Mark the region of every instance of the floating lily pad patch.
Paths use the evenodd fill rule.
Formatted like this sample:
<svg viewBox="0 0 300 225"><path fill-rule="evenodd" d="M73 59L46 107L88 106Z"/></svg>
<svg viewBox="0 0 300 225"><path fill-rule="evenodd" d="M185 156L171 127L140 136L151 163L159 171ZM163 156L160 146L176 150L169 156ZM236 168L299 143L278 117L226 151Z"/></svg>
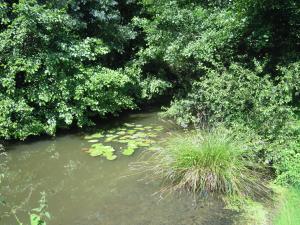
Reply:
<svg viewBox="0 0 300 225"><path fill-rule="evenodd" d="M131 146L133 147L127 147L127 148L123 150L122 154L126 156L130 156L134 153L137 148L138 147Z"/></svg>
<svg viewBox="0 0 300 225"><path fill-rule="evenodd" d="M129 134L133 134L137 132L136 130L127 130L128 135Z"/></svg>
<svg viewBox="0 0 300 225"><path fill-rule="evenodd" d="M140 124L129 123L125 123L122 127L117 128L106 131L98 132L94 134L83 137L90 143L94 143L88 149L87 153L95 158L97 156L104 157L109 160L113 160L117 158L117 155L115 154L115 150L110 143L120 143L116 150L126 156L133 155L136 150L142 148L151 148L153 143L155 143L154 138L158 137L159 132L163 130L163 126L158 126L152 125L144 126Z"/></svg>
<svg viewBox="0 0 300 225"><path fill-rule="evenodd" d="M132 135L127 135L120 137L119 140L127 140L131 139Z"/></svg>
<svg viewBox="0 0 300 225"><path fill-rule="evenodd" d="M94 157L98 156L102 156L109 160L113 160L117 158L117 156L113 154L115 150L110 146L104 146L103 144L99 143L95 144L93 144L87 152L88 152L90 156Z"/></svg>
<svg viewBox="0 0 300 225"><path fill-rule="evenodd" d="M121 143L128 143L130 141L128 140L119 140L116 142Z"/></svg>
<svg viewBox="0 0 300 225"><path fill-rule="evenodd" d="M90 140L87 141L90 143L94 143L98 142L98 140L94 139Z"/></svg>
<svg viewBox="0 0 300 225"><path fill-rule="evenodd" d="M147 135L152 138L154 138L158 136L157 134L153 133L148 133Z"/></svg>
<svg viewBox="0 0 300 225"><path fill-rule="evenodd" d="M94 134L85 136L84 139L95 139L104 137L105 136L101 133L96 133Z"/></svg>
<svg viewBox="0 0 300 225"><path fill-rule="evenodd" d="M136 125L132 123L124 123L124 126L129 127L135 127Z"/></svg>
<svg viewBox="0 0 300 225"><path fill-rule="evenodd" d="M127 133L124 131L121 131L117 132L117 135L125 135Z"/></svg>
<svg viewBox="0 0 300 225"><path fill-rule="evenodd" d="M163 129L163 127L162 126L158 126L153 129L155 131L162 131Z"/></svg>
<svg viewBox="0 0 300 225"><path fill-rule="evenodd" d="M107 135L104 141L105 142L111 142L115 139L119 137L118 135Z"/></svg>

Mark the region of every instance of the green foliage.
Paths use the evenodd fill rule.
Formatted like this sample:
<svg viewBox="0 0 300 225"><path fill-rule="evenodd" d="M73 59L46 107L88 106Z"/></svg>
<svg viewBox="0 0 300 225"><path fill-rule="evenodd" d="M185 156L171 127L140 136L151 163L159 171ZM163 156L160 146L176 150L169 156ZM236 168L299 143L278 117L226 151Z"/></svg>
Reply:
<svg viewBox="0 0 300 225"><path fill-rule="evenodd" d="M234 63L230 68L222 72L214 71L208 72L206 76L202 77L200 80L193 83L192 89L186 98L175 101L167 112L167 115L173 117L182 125L186 125L190 123L200 124L204 122L210 122L241 123L255 130L260 134L264 136L273 135L282 129L293 117L293 109L289 104L292 100L293 94L290 90L294 85L294 78L288 78L285 76L275 81L272 80L269 75L259 76L259 67L254 71L243 67ZM288 83L287 79L291 80Z"/></svg>
<svg viewBox="0 0 300 225"><path fill-rule="evenodd" d="M113 160L117 158L117 156L113 154L115 150L110 146L104 146L103 144L99 143L95 144L94 143L88 151L89 154L93 157L99 156L103 156L107 158L105 159L112 160Z"/></svg>
<svg viewBox="0 0 300 225"><path fill-rule="evenodd" d="M279 196L278 198L279 208L274 219L274 224L277 225L289 225L300 224L299 208L300 200L300 193L298 189L293 189L291 188L289 189L277 187L277 191Z"/></svg>
<svg viewBox="0 0 300 225"><path fill-rule="evenodd" d="M121 0L122 1L110 0L101 1L91 0L82 0L80 1L72 0L70 1L53 1L55 6L63 6L68 9L69 14L74 18L82 23L82 28L80 34L83 36L100 36L103 41L114 51L119 52L123 52L125 48L129 45L128 41L133 39L136 35L136 34L127 23L129 22L132 15L130 14L136 13L137 9L135 5L135 1ZM115 53L112 57L116 56Z"/></svg>
<svg viewBox="0 0 300 225"><path fill-rule="evenodd" d="M152 77L147 77L140 83L142 91L141 96L141 97L148 100L162 96L166 93L166 91L171 89L172 85L171 83L163 79Z"/></svg>
<svg viewBox="0 0 300 225"><path fill-rule="evenodd" d="M194 134L187 134L183 136L179 136L169 139L165 147L156 151L152 158L148 161L138 163L135 169L144 171L151 176L158 176L163 178L165 186L162 191L173 191L185 189L193 193L203 195L214 194L218 194L242 196L249 196L251 197L264 195L268 193L268 189L259 178L259 173L255 171L258 167L248 159L245 154L247 150L243 144L235 139L229 131L224 129L220 129L207 132L198 132Z"/></svg>
<svg viewBox="0 0 300 225"><path fill-rule="evenodd" d="M87 151L88 154L94 157L99 156L103 156L109 160L113 160L118 157L114 154L115 150L114 148L114 144L119 143L116 145L116 149L121 151L123 155L128 156L133 155L136 150L142 148L148 147L155 143L155 139L158 135L163 129L163 127L155 125L149 126L144 126L140 124L128 123L124 123L121 127L111 130L107 132L103 131L95 133L94 134L85 136L84 139L86 139L88 143L93 143L89 149L83 148L84 151ZM103 142L109 144L109 146L102 144Z"/></svg>
<svg viewBox="0 0 300 225"><path fill-rule="evenodd" d="M75 17L72 13L68 13L67 6L56 6L54 1L44 5L35 0L21 1L11 6L11 20L7 24L7 28L0 32L0 75L0 99L0 137L24 139L28 136L43 133L54 134L57 127L69 126L74 123L80 126L92 124L88 117L95 115L103 117L109 114L116 114L122 110L136 107L134 100L137 75L120 70L113 70L104 66L107 56L113 48L102 36L106 34L104 30L102 34L82 37L83 27L87 26L82 20ZM104 23L109 23L109 20Z"/></svg>
<svg viewBox="0 0 300 225"><path fill-rule="evenodd" d="M241 51L249 57L266 57L268 62L266 69L275 73L276 65L284 61L290 62L299 59L299 30L300 26L299 19L300 13L299 9L300 5L299 1L295 0L245 0L239 0L235 2L233 10L237 12L238 18L246 20L246 24L242 38L243 38L242 43L243 48Z"/></svg>
<svg viewBox="0 0 300 225"><path fill-rule="evenodd" d="M50 213L47 211L48 205L46 199L46 193L44 192L41 193L41 198L39 201L39 207L31 210L32 212L31 214L30 212L30 217L31 225L46 225L45 219L51 219Z"/></svg>
<svg viewBox="0 0 300 225"><path fill-rule="evenodd" d="M277 177L276 178L277 183L284 185L291 185L296 187L300 187L300 181L299 183L300 173L300 153L299 148L300 150L299 134L295 135L296 134L289 134L283 136L270 146L268 150L269 155L268 156L269 161L273 162Z"/></svg>
<svg viewBox="0 0 300 225"><path fill-rule="evenodd" d="M30 214L30 224L33 225L46 225L46 222L42 221L40 217L38 215L34 214Z"/></svg>
<svg viewBox="0 0 300 225"><path fill-rule="evenodd" d="M295 125L296 121L295 108L293 107L299 88L299 63L293 63L286 67L278 69L278 74L282 75L273 80L270 75L261 76L262 70L258 64L255 70L247 69L238 65L234 64L228 69L220 73L212 71L198 81L195 81L192 89L186 98L174 101L171 107L167 110L166 115L173 118L181 125L186 126L191 123L198 125L208 124L213 126L222 122L236 130L240 133L245 133L244 138L251 139L252 151L258 160L272 166L276 169L277 181L283 184L292 184L298 186L298 180L300 172L299 167L299 126Z"/></svg>
<svg viewBox="0 0 300 225"><path fill-rule="evenodd" d="M47 210L48 206L48 204L46 200L46 194L45 192L41 192L41 197L39 201L39 204L38 208L35 208L30 211L32 212L29 212L30 225L47 225L46 220L50 220L51 218L50 214ZM17 223L20 225L24 225L25 224L21 222L18 217L15 210L12 210L12 212L15 218Z"/></svg>
<svg viewBox="0 0 300 225"><path fill-rule="evenodd" d="M233 51L237 43L234 42L239 34L238 32L243 26L241 21L236 20L232 12L220 9L206 9L200 4L187 4L183 6L177 1L162 1L156 2L156 1L149 5L150 13L156 15L152 18L148 19L136 19L135 22L146 34L147 47L141 50L139 54L142 61L146 64L159 60L162 65L166 65L169 71L176 76L180 81L187 80L212 67L219 67L220 64L225 64L234 58ZM167 70L162 66L161 69Z"/></svg>

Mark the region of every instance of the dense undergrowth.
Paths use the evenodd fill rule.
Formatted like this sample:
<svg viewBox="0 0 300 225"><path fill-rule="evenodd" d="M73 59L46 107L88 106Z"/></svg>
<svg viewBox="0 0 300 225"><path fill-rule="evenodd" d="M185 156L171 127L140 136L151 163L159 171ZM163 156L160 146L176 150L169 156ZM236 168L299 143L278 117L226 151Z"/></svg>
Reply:
<svg viewBox="0 0 300 225"><path fill-rule="evenodd" d="M225 1L203 0L192 1L186 0L164 0L160 1L146 0L109 0L105 1L89 0L76 1L10 0L0 0L0 138L5 139L24 139L30 136L44 134L54 135L58 128L76 126L82 127L93 124L92 118L118 114L124 110L137 108L142 104L158 102L160 98L167 96L174 98L164 114L183 126L215 127L221 122L242 139L247 138L250 154L254 161L260 162L275 172L276 181L282 184L299 186L300 170L299 125L296 111L299 111L300 41L300 2L296 0L243 0Z"/></svg>

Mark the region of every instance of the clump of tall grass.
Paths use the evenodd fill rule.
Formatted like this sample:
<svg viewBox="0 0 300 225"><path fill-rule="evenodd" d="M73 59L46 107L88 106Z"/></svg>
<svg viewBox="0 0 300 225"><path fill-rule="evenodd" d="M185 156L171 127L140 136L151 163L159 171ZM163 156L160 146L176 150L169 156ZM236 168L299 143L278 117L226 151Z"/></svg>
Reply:
<svg viewBox="0 0 300 225"><path fill-rule="evenodd" d="M218 194L242 196L261 196L267 193L268 189L259 178L259 174L257 166L248 159L245 154L247 149L238 141L225 129L220 129L207 132L195 132L170 138L165 146L156 150L156 151L150 159L140 161L132 165L132 169L139 171L145 171L148 177L155 178L160 177L163 181L163 186L162 191L176 191L187 190L191 192L203 195L214 194Z"/></svg>

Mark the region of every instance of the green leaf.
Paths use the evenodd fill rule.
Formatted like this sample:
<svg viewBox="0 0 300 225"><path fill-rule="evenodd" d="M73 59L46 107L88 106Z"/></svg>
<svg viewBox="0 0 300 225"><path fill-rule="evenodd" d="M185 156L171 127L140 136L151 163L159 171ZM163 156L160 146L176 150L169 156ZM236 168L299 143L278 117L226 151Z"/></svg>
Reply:
<svg viewBox="0 0 300 225"><path fill-rule="evenodd" d="M136 148L131 147L127 147L127 148L123 150L122 154L126 156L130 156L134 153Z"/></svg>
<svg viewBox="0 0 300 225"><path fill-rule="evenodd" d="M41 220L40 216L39 216L35 214L30 214L30 224L33 225L46 225L46 222L42 220Z"/></svg>
<svg viewBox="0 0 300 225"><path fill-rule="evenodd" d="M102 133L96 133L92 135L85 136L84 139L94 139L104 137Z"/></svg>
<svg viewBox="0 0 300 225"><path fill-rule="evenodd" d="M102 156L109 160L113 160L117 158L117 156L113 154L115 150L110 146L105 146L101 143L96 143L98 144L93 144L89 150L86 152L90 153L88 154L93 157Z"/></svg>

